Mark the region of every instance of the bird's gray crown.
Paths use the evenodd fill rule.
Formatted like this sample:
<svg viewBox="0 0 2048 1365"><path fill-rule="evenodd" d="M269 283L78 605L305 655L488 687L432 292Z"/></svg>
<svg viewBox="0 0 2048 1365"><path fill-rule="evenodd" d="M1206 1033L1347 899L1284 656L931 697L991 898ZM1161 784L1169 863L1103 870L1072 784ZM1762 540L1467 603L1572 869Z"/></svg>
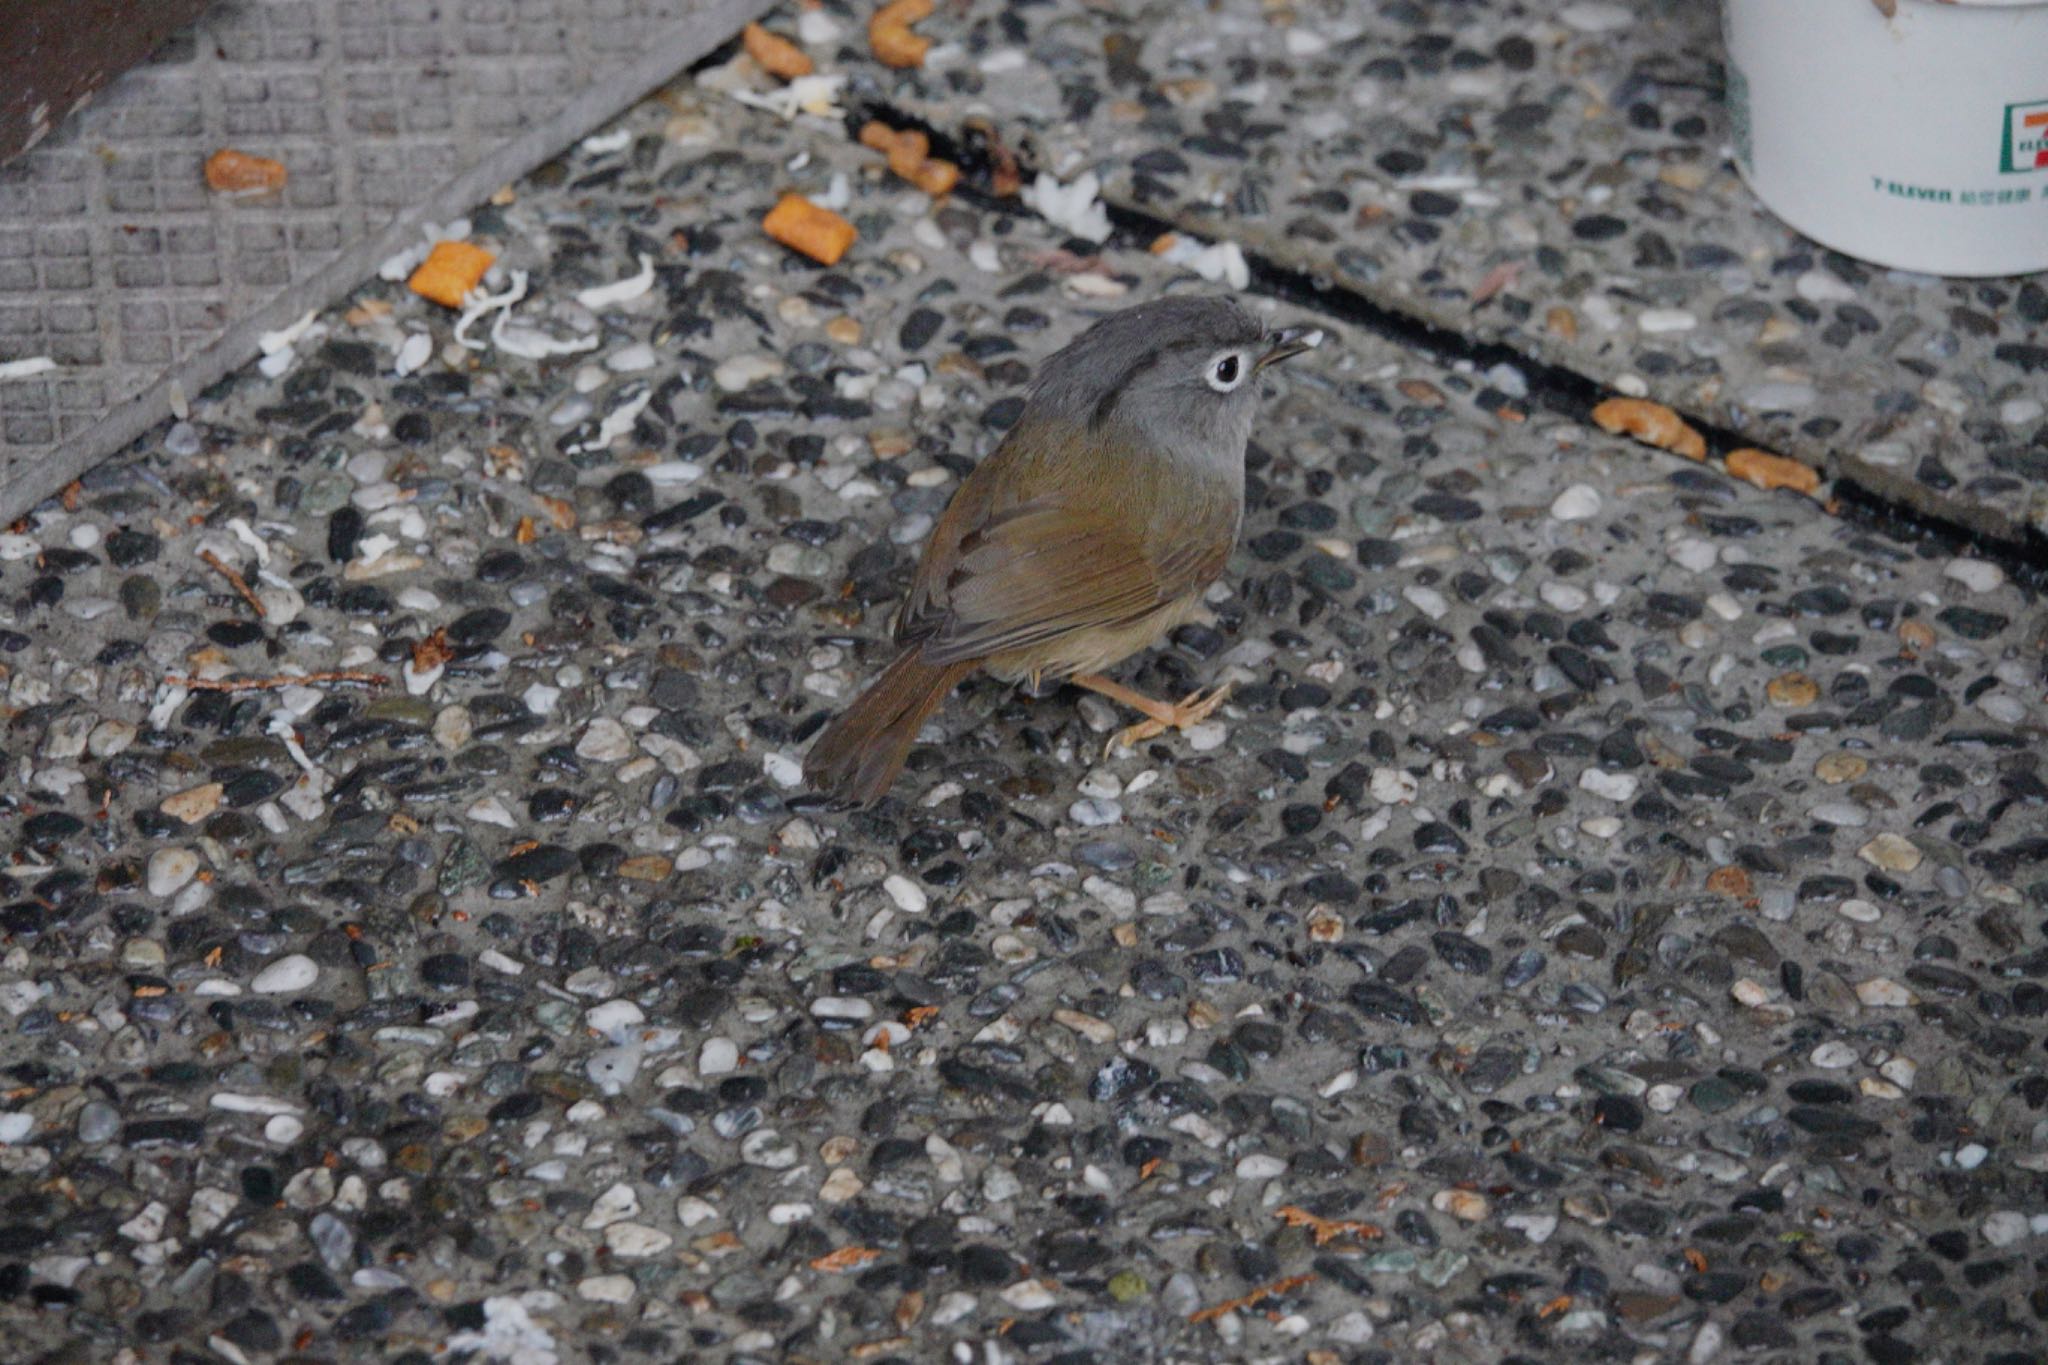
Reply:
<svg viewBox="0 0 2048 1365"><path fill-rule="evenodd" d="M1254 347L1266 334L1264 323L1235 300L1221 296L1176 296L1146 302L1100 319L1042 366L1034 388L1034 400L1073 418L1100 423L1130 389L1169 357L1185 354L1198 359L1232 347Z"/></svg>

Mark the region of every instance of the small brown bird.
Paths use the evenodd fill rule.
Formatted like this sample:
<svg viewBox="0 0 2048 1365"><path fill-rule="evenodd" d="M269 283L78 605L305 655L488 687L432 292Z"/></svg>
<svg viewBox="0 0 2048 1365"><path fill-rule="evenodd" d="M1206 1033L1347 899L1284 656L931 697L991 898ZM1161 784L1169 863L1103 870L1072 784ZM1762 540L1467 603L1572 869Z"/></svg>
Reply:
<svg viewBox="0 0 2048 1365"><path fill-rule="evenodd" d="M895 780L925 719L958 683L979 668L1007 682L1065 680L1104 695L1148 717L1111 741L1130 743L1200 722L1220 704L1227 687L1168 703L1144 696L1100 674L1200 613L1202 593L1224 568L1236 540L1244 503L1244 457L1258 404L1256 376L1268 365L1320 344L1319 329L1270 330L1236 301L1218 297L1176 297L1146 303L1105 318L1045 362L1015 427L963 483L933 530L894 630L899 653L872 684L823 730L807 756L804 774L814 789L862 806L880 798Z"/></svg>

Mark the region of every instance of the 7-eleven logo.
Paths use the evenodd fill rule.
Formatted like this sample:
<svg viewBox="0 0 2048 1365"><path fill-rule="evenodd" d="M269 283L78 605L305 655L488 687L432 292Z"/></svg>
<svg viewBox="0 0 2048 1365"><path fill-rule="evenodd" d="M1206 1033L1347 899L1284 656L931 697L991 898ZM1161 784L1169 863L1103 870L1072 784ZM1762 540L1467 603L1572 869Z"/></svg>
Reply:
<svg viewBox="0 0 2048 1365"><path fill-rule="evenodd" d="M2006 106L2001 162L2001 173L2018 173L2048 168L2048 100Z"/></svg>

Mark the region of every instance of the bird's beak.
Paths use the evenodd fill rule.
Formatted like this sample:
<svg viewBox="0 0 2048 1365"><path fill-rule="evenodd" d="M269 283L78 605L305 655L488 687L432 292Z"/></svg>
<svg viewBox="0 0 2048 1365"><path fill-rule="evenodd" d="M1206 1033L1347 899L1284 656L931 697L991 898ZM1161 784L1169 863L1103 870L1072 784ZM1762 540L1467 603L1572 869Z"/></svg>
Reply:
<svg viewBox="0 0 2048 1365"><path fill-rule="evenodd" d="M1261 370L1274 363L1318 347L1325 337L1321 328L1301 327L1290 327L1269 333L1266 338L1267 348L1255 363L1255 370Z"/></svg>

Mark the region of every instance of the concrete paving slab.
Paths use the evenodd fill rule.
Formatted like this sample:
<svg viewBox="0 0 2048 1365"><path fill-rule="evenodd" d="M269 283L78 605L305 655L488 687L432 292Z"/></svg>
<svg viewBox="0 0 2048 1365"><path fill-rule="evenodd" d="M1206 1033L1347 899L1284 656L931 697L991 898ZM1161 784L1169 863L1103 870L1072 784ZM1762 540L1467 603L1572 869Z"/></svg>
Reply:
<svg viewBox="0 0 2048 1365"><path fill-rule="evenodd" d="M1161 694L1230 677L1239 685L1214 726L1104 759L1113 711L1067 692L1033 702L981 681L947 704L891 801L854 817L823 810L795 784L806 739L866 674L930 520L1011 418L1035 368L1093 314L1194 283L1141 249L1077 254L1046 224L910 192L832 126L790 125L707 91L675 91L473 218L529 287L503 337L589 347L542 360L458 341L453 315L378 280L318 316L276 378L245 368L0 543L10 753L0 784L12 892L1 907L0 1333L49 1365L132 1348L297 1359L1219 1360L1942 1358L2013 1364L2041 1353L2037 1260L2048 1188L2042 735L2048 615L1994 564L1875 537L1816 506L1495 398L1483 377L1349 330L1271 382L1243 542L1198 625L1124 671ZM758 220L785 188L840 202L861 238L832 270L765 242Z"/></svg>
<svg viewBox="0 0 2048 1365"><path fill-rule="evenodd" d="M1947 281L1870 267L1817 247L1778 223L1747 194L1732 166L1716 5L1692 0L1557 4L1407 0L1379 6L1227 0L1198 7L1162 1L1119 6L990 5L943 9L921 25L939 54L923 68L899 72L868 63L857 87L954 131L980 116L1062 179L1095 170L1112 202L1255 252L1478 343L1496 342L1629 393L1649 394L1742 442L1789 454L1901 504L2040 553L2048 526L2047 293L2042 280Z"/></svg>
<svg viewBox="0 0 2048 1365"><path fill-rule="evenodd" d="M417 242L427 224L450 221L715 47L764 6L754 0L612 0L596 5L510 0L461 5L240 0L219 4L0 174L0 366L47 360L51 368L0 378L0 521L14 518L257 353L259 341L373 273L380 261ZM209 193L201 167L222 146L283 161L290 178L281 193L249 199Z"/></svg>

